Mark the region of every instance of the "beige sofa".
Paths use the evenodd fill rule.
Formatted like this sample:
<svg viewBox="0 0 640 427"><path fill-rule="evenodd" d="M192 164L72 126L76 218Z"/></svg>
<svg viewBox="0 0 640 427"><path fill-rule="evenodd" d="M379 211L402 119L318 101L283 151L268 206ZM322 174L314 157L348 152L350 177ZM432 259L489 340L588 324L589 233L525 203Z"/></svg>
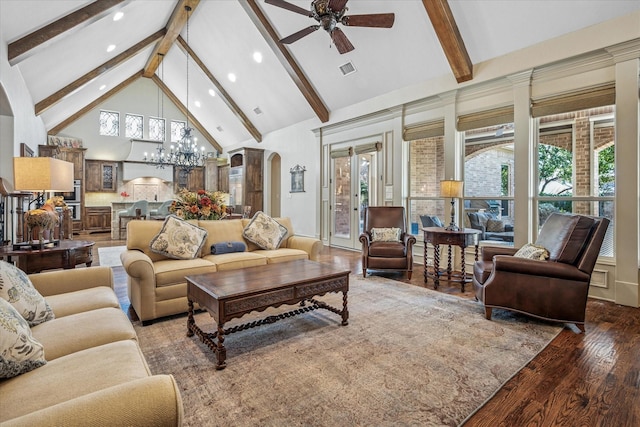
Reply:
<svg viewBox="0 0 640 427"><path fill-rule="evenodd" d="M171 375L152 375L137 342L135 330L120 306L112 287L113 283L112 269L108 267L92 267L79 269L47 272L29 276L33 284L49 303L55 315L55 319L31 327L32 334L43 346L47 363L43 366L9 379L0 380L0 423L1 427L16 426L109 426L124 425L147 426L174 426L182 424L183 408L179 390Z"/></svg>
<svg viewBox="0 0 640 427"><path fill-rule="evenodd" d="M188 260L171 259L150 251L150 241L162 229L163 221L134 220L127 224L127 250L121 254L121 260L128 277L128 293L132 306L144 325L157 318L187 312L188 308L185 276L197 274L250 267L301 259L317 260L322 244L318 239L294 235L293 227L289 218L274 218L281 224L286 227L288 232L277 250L263 250L245 239L242 234L244 228L251 219L218 220L212 221L189 221L207 230L207 239L203 246L199 257ZM209 250L214 243L243 241L247 246L247 251L212 255Z"/></svg>

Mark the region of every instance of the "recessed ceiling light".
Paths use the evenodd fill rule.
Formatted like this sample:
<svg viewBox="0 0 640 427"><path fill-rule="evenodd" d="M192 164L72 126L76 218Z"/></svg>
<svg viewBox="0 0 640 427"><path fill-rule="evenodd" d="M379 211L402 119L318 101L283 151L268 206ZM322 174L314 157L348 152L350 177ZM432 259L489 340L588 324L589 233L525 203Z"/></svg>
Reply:
<svg viewBox="0 0 640 427"><path fill-rule="evenodd" d="M258 63L261 63L263 58L261 53L256 51L253 55L253 59Z"/></svg>
<svg viewBox="0 0 640 427"><path fill-rule="evenodd" d="M201 107L201 105L200 101L195 101L194 103L196 107Z"/></svg>
<svg viewBox="0 0 640 427"><path fill-rule="evenodd" d="M113 51L116 47L116 45L112 44L107 47L107 52L109 52Z"/></svg>
<svg viewBox="0 0 640 427"><path fill-rule="evenodd" d="M228 74L228 78L231 82L235 82L236 80L236 75L234 73L230 73Z"/></svg>
<svg viewBox="0 0 640 427"><path fill-rule="evenodd" d="M215 95L215 91L213 89L209 89L208 93L209 93L210 96L214 97Z"/></svg>
<svg viewBox="0 0 640 427"><path fill-rule="evenodd" d="M113 20L116 21L120 20L123 17L124 13L120 11L118 12L116 12L113 17Z"/></svg>
<svg viewBox="0 0 640 427"><path fill-rule="evenodd" d="M105 89L106 87L106 85L104 84L100 86L99 89L101 91Z"/></svg>

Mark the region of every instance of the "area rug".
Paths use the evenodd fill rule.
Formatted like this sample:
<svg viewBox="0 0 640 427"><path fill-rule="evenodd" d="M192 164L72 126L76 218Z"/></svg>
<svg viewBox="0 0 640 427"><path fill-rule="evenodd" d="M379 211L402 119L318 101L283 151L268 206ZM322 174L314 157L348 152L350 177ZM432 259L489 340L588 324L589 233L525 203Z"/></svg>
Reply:
<svg viewBox="0 0 640 427"><path fill-rule="evenodd" d="M98 248L99 265L103 266L107 266L114 267L121 266L120 254L126 250L126 246L115 246L113 247L106 247Z"/></svg>
<svg viewBox="0 0 640 427"><path fill-rule="evenodd" d="M348 297L349 326L340 326L340 317L322 309L226 336L227 368L215 371L215 355L196 337L186 338L186 315L158 321L146 327L135 324L143 352L153 373L173 374L181 390L187 426L216 425L251 426L389 426L393 425L448 426L459 425L534 357L561 331L561 327L505 311L495 310L493 321L485 320L483 307L477 302L382 278L351 275ZM289 309L281 307L234 320L225 327ZM214 326L207 312L196 314L196 322L200 325ZM340 308L341 294L330 294L322 298Z"/></svg>

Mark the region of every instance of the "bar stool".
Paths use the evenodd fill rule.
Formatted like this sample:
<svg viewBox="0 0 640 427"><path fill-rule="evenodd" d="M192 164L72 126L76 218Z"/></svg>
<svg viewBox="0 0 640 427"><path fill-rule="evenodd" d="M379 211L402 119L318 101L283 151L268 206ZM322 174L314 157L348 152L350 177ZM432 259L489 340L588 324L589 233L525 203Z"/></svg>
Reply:
<svg viewBox="0 0 640 427"><path fill-rule="evenodd" d="M135 219L141 220L146 219L148 208L148 201L144 200L140 200L133 203L131 207L125 210L118 212L119 224L119 238L122 239L122 234L123 228L126 232L126 225L130 220ZM123 220L125 220L124 223L124 229L123 226Z"/></svg>

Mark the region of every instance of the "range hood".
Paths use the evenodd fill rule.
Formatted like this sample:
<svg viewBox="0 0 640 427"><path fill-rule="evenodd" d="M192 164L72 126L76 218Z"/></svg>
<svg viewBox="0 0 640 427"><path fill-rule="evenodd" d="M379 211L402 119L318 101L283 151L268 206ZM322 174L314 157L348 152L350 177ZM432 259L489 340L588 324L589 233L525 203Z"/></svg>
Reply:
<svg viewBox="0 0 640 427"><path fill-rule="evenodd" d="M155 153L157 149L159 142L139 139L132 139L130 152L126 159L123 161L122 176L123 181L129 181L133 179L145 177L155 177L169 182L173 181L173 167L169 166L162 168L157 168L155 165L144 163L144 153Z"/></svg>

